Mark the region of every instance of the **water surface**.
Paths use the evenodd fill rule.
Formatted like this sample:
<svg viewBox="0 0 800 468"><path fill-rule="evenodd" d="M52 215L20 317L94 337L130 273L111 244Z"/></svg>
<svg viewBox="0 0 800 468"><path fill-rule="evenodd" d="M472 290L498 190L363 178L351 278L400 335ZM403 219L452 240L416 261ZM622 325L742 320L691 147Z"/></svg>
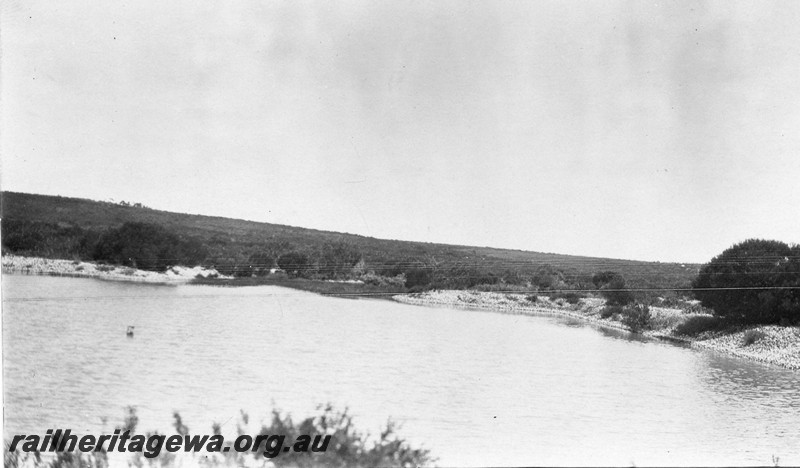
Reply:
<svg viewBox="0 0 800 468"><path fill-rule="evenodd" d="M60 427L89 432L111 430L122 421L125 406L136 405L142 428L169 431L172 411L179 411L193 433L208 433L212 422L223 423L223 431L233 431L241 409L259 420L276 406L298 417L314 414L316 405L330 401L340 408L349 407L359 427L375 433L389 417L403 423L401 434L433 451L441 465L691 465L772 464L773 454L784 464L800 464L800 373L663 343L640 341L620 332L603 330L564 319L409 306L388 301L337 299L276 287L222 288L207 286L158 286L69 278L3 275L5 433L44 433L45 429ZM135 338L125 338L126 326L135 325Z"/></svg>

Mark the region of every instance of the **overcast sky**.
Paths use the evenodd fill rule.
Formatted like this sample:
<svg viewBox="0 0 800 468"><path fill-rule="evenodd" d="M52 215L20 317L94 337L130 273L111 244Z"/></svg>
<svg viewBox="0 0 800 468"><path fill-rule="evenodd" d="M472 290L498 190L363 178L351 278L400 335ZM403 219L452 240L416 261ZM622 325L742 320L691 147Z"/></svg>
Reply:
<svg viewBox="0 0 800 468"><path fill-rule="evenodd" d="M514 248L559 253L667 261L706 261L734 243L756 236L800 243L800 2L488 1L194 2L7 1L2 2L2 123L2 190L141 202L153 208L225 216L389 238Z"/></svg>

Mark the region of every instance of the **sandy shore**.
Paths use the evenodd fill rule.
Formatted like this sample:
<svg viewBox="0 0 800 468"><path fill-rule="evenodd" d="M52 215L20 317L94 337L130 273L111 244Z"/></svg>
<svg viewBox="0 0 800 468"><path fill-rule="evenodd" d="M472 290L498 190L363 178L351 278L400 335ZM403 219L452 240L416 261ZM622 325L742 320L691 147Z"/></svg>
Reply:
<svg viewBox="0 0 800 468"><path fill-rule="evenodd" d="M693 315L677 309L651 307L650 311L656 328L642 333L649 338L681 342L694 348L710 350L728 355L796 370L800 368L800 327L760 326L744 327L736 332L707 334L692 338L674 335L675 327ZM604 300L599 298L585 298L575 305L567 304L563 300L551 301L545 296L539 296L535 303L527 299L527 294L448 290L393 296L394 300L407 304L488 310L504 313L517 314L563 316L589 322L598 326L625 331L629 331L627 327L616 320L600 318L600 312L604 305ZM745 345L744 335L750 330L756 330L764 334L762 338L750 345Z"/></svg>
<svg viewBox="0 0 800 468"><path fill-rule="evenodd" d="M205 269L200 267L190 268L177 266L169 269L163 273L141 270L127 267L97 264L92 262L75 261L59 259L48 259L36 257L28 257L12 255L3 255L2 260L2 271L6 274L20 274L77 277L83 277L107 280L167 284L185 284L199 275L205 277L216 275L223 278L214 269Z"/></svg>

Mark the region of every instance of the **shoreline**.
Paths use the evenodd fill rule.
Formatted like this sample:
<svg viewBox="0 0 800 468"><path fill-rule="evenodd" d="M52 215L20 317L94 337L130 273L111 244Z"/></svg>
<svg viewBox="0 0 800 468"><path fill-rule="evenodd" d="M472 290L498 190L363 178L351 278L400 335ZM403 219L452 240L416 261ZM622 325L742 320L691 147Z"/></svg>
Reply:
<svg viewBox="0 0 800 468"><path fill-rule="evenodd" d="M156 285L177 285L200 284L223 286L241 286L274 285L312 292L325 296L355 298L370 297L391 300L409 305L457 308L511 314L568 317L596 326L630 333L628 327L615 320L601 318L599 313L605 301L599 298L584 298L576 305L567 304L562 300L554 302L541 295L535 304L528 300L526 293L507 293L449 290L407 294L387 291L362 285L332 283L280 278L253 278L248 281L240 281L221 275L213 269L172 267L165 273L140 270L128 267L98 264L90 262L9 255L2 255L2 273L7 274L36 275L87 278L108 281L135 282ZM696 337L674 335L675 322L670 326L638 333L644 338L670 342L691 348L716 352L724 355L781 367L792 370L800 370L800 327L782 327L774 325L749 326L727 331L702 334ZM650 307L652 315L667 323L685 319L692 316L677 309ZM762 333L764 338L748 346L743 346L744 334L752 330Z"/></svg>
<svg viewBox="0 0 800 468"><path fill-rule="evenodd" d="M644 338L669 342L699 350L713 351L720 354L796 371L800 369L800 327L782 327L774 325L766 325L743 327L732 331L703 334L697 337L677 336L673 334L675 325L661 329L644 331L636 334ZM501 293L474 291L447 291L432 291L410 295L396 295L392 297L395 301L406 304L431 307L444 307L487 311L514 315L553 316L575 319L599 327L632 333L629 328L614 320L601 318L599 312L605 302L598 298L583 298L578 305L566 305L563 301L553 302L541 295L535 305L526 299L526 293ZM683 313L677 309L650 307L655 317L674 317ZM750 330L756 330L765 334L763 339L748 346L743 345L745 334ZM692 314L682 314L688 318Z"/></svg>
<svg viewBox="0 0 800 468"><path fill-rule="evenodd" d="M99 264L84 261L10 255L2 255L2 273L7 274L12 274L88 278L109 281L134 282L153 284L174 285L187 284L199 275L210 275L217 274L215 270L210 270L198 268L173 267L164 273L141 270L129 267Z"/></svg>
<svg viewBox="0 0 800 468"><path fill-rule="evenodd" d="M129 267L101 264L85 261L22 256L9 254L2 256L2 274L50 276L84 278L108 281L135 282L156 285L204 285L222 287L277 286L326 296L353 299L366 298L374 298L390 300L392 295L404 292L404 288L366 284L362 282L326 281L297 278L288 278L284 273L259 277L234 278L220 274L216 270L199 267L190 268L179 266L171 267L164 273L141 270Z"/></svg>

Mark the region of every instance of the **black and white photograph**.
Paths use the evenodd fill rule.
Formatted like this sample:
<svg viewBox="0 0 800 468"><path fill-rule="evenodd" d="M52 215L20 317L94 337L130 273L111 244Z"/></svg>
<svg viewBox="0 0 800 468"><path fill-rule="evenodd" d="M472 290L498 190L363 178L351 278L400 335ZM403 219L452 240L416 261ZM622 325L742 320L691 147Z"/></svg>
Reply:
<svg viewBox="0 0 800 468"><path fill-rule="evenodd" d="M0 3L0 239L2 243L2 437L4 466L18 468L317 468L587 466L800 466L800 2L773 0L394 0L138 1L130 2L5 0Z"/></svg>

